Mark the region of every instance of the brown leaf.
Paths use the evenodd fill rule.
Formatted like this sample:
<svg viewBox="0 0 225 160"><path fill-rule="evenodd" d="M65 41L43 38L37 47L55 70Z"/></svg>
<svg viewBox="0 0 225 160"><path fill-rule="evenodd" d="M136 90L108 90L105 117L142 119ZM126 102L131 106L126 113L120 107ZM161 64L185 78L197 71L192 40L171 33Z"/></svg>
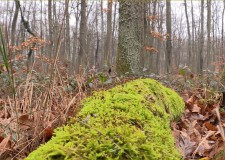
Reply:
<svg viewBox="0 0 225 160"><path fill-rule="evenodd" d="M0 144L4 139L4 137L2 136L0 136Z"/></svg>
<svg viewBox="0 0 225 160"><path fill-rule="evenodd" d="M19 122L22 123L23 123L29 119L29 115L27 114L23 115L22 114L19 118Z"/></svg>
<svg viewBox="0 0 225 160"><path fill-rule="evenodd" d="M4 138L0 144L0 150L1 152L7 150L5 149L9 149L11 147L11 143L10 138L11 140L11 135L9 135L5 138Z"/></svg>
<svg viewBox="0 0 225 160"><path fill-rule="evenodd" d="M209 130L212 131L216 131L219 130L215 127L217 126L215 126L209 122L205 122L204 126Z"/></svg>
<svg viewBox="0 0 225 160"><path fill-rule="evenodd" d="M194 104L192 110L192 112L199 113L201 110L200 106L199 108L197 104Z"/></svg>
<svg viewBox="0 0 225 160"><path fill-rule="evenodd" d="M21 115L19 118L19 121L20 129L25 130L30 129L33 123L33 121L29 119L29 115L28 114L23 114L25 115Z"/></svg>
<svg viewBox="0 0 225 160"><path fill-rule="evenodd" d="M49 138L50 140L53 134L53 128L51 126L49 126L46 128L45 129L43 134L46 142L47 140L48 142Z"/></svg>

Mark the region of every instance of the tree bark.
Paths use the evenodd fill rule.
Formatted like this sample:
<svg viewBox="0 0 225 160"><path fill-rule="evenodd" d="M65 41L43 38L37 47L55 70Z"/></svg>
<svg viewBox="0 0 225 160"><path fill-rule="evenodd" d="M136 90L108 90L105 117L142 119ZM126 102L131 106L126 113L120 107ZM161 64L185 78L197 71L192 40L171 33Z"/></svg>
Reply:
<svg viewBox="0 0 225 160"><path fill-rule="evenodd" d="M171 21L171 2L170 0L166 0L166 24L167 34L166 49L166 69L167 73L170 73L171 71L172 54L172 36Z"/></svg>
<svg viewBox="0 0 225 160"><path fill-rule="evenodd" d="M50 57L52 56L52 52L53 38L53 27L52 12L52 0L48 0L48 22L49 26L48 24L48 30L49 40L51 43L48 47L48 53Z"/></svg>
<svg viewBox="0 0 225 160"><path fill-rule="evenodd" d="M15 0L15 7L16 5L15 12L13 18L11 32L11 44L12 46L15 45L15 41L16 31L16 25L18 17L19 10L19 6L17 2Z"/></svg>
<svg viewBox="0 0 225 160"><path fill-rule="evenodd" d="M188 39L188 49L187 47L188 53L188 61L189 67L193 68L192 67L192 63L191 65L192 59L192 51L191 40L191 36L190 27L188 14L187 7L187 2L188 1L184 0L185 12L186 21L187 25Z"/></svg>
<svg viewBox="0 0 225 160"><path fill-rule="evenodd" d="M200 22L201 28L200 39L199 56L198 73L201 74L202 74L203 68L203 56L204 40L204 0L201 0L201 24Z"/></svg>
<svg viewBox="0 0 225 160"><path fill-rule="evenodd" d="M108 4L107 17L107 34L105 48L105 52L104 56L105 54L104 58L105 56L104 60L107 64L107 65L109 68L111 63L110 61L111 49L112 33L112 0L108 0Z"/></svg>
<svg viewBox="0 0 225 160"><path fill-rule="evenodd" d="M116 69L118 74L123 75L127 73L130 74L136 75L140 74L140 72L142 68L143 63L141 59L143 55L144 35L144 4L142 1L134 0L130 0L128 1L124 0L120 0L119 3L119 16L120 14L119 21L119 27L118 48L117 56Z"/></svg>
<svg viewBox="0 0 225 160"><path fill-rule="evenodd" d="M210 39L211 33L211 0L207 0L207 56L206 61L207 59L206 66L209 70L210 59L210 55L211 56L210 54L211 50L211 37Z"/></svg>
<svg viewBox="0 0 225 160"><path fill-rule="evenodd" d="M80 38L79 36L80 42L80 48L78 58L78 62L80 65L84 65L84 66L88 65L86 63L85 57L84 57L86 53L87 41L87 24L86 9L86 0L82 0L81 3L81 15L80 30Z"/></svg>

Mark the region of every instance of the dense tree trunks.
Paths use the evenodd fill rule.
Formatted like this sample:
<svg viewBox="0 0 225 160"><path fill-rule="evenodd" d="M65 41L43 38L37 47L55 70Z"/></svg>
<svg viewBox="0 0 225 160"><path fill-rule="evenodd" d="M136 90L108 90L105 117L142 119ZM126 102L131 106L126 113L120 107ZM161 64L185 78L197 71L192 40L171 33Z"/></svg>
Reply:
<svg viewBox="0 0 225 160"><path fill-rule="evenodd" d="M144 33L144 3L143 1L133 0L128 1L124 0L120 0L119 3L120 3L119 8L119 30L118 45L118 49L116 67L118 74L123 74L127 73L132 74L140 74L140 72L142 68L143 63L141 59L143 53Z"/></svg>
<svg viewBox="0 0 225 160"><path fill-rule="evenodd" d="M197 2L184 0L174 5L172 0L171 12L180 11L180 14L174 14L172 18L171 26L171 35L168 34L168 38L165 42L165 36L168 32L166 19L166 1L149 0L145 0L145 4L141 11L135 11L130 15L133 17L143 16L145 18L143 30L144 31L142 49L145 48L141 54L140 59L144 58L144 62L140 64L145 66L145 74L158 73L158 74L168 72L168 66L172 67L172 71L177 71L179 65L187 65L194 73L201 73L204 67L214 72L214 64L216 64L218 69L218 62L223 62L223 52L225 47L224 36L225 1L218 1L206 0ZM52 42L40 49L41 51L36 53L52 58L56 52L58 38L59 34L60 24L62 24L63 16L66 14L61 36L62 41L59 55L70 61L72 69L76 69L79 65L78 61L83 60L85 66L88 60L88 66L96 65L96 68L101 70L108 66L116 66L116 60L117 48L119 33L118 26L118 20L119 16L118 11L119 2L108 0L108 6L106 1L101 0L97 1L70 1L69 5L64 5L68 0L62 2L50 0L46 1L41 0L36 2L28 1L22 3L22 11L25 17L28 21L33 32L38 34L43 39ZM16 4L5 1L0 4L1 9L0 18L3 26L7 26L7 30L10 31L9 38L10 45L19 45L24 41L26 41L29 35L26 31L26 27L20 26L21 18ZM86 2L86 14L85 27L82 27L81 18L81 3ZM152 52L146 49L147 46L156 48L159 52ZM156 35L155 37L149 35L150 31L155 31ZM168 49L170 39L172 34L171 45L172 50ZM15 51L18 53L25 53L26 49L22 51ZM133 24L128 26L133 29L136 24ZM85 42L86 47L81 47L82 42ZM82 57L79 55L86 49ZM125 0L129 3L134 2L134 0L129 1ZM151 17L156 18L151 21ZM172 57L170 62L168 57ZM140 0L135 2L144 2ZM179 4L180 8L176 8ZM68 9L67 13L64 9ZM223 68L222 64L219 68Z"/></svg>
<svg viewBox="0 0 225 160"><path fill-rule="evenodd" d="M167 73L170 73L171 71L172 54L172 35L171 20L171 2L172 1L168 0L166 2L166 26L167 34L166 49L166 69Z"/></svg>
<svg viewBox="0 0 225 160"><path fill-rule="evenodd" d="M87 65L87 60L85 56L87 53L86 48L87 50L87 24L86 7L86 0L82 0L81 3L81 14L80 31L80 38L79 36L80 42L80 48L78 58L78 63L85 66Z"/></svg>

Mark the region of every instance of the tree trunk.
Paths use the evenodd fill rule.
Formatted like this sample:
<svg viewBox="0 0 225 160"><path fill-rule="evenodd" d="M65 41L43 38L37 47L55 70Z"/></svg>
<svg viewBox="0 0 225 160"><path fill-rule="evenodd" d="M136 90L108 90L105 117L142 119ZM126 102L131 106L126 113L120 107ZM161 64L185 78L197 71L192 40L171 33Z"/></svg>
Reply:
<svg viewBox="0 0 225 160"><path fill-rule="evenodd" d="M116 69L118 74L122 75L127 73L137 75L138 73L139 75L142 68L143 63L141 59L143 53L144 33L144 4L142 1L132 0L127 1L125 0L120 0L119 9L119 27L118 48L117 56Z"/></svg>
<svg viewBox="0 0 225 160"><path fill-rule="evenodd" d="M48 53L50 57L53 55L52 52L53 38L53 28L52 13L52 0L48 0L48 23L49 25L48 30L49 40L51 43L52 44L48 46Z"/></svg>
<svg viewBox="0 0 225 160"><path fill-rule="evenodd" d="M192 59L192 55L191 40L191 36L190 27L188 14L187 9L187 2L188 1L184 0L185 12L187 26L188 38L188 48L187 46L188 54L188 61L189 67L193 68L192 67L192 63L191 65Z"/></svg>
<svg viewBox="0 0 225 160"><path fill-rule="evenodd" d="M88 65L86 63L85 57L87 44L87 25L86 8L86 0L82 0L81 3L81 14L80 31L80 38L79 36L80 42L80 48L78 58L78 62L80 65L84 65L84 66Z"/></svg>
<svg viewBox="0 0 225 160"><path fill-rule="evenodd" d="M206 66L208 70L209 68L210 60L211 54L210 56L211 48L211 40L210 36L211 30L211 0L207 0L207 56L206 61L207 59Z"/></svg>
<svg viewBox="0 0 225 160"><path fill-rule="evenodd" d="M71 60L71 55L70 40L70 22L69 18L70 20L69 9L69 0L65 0L66 6L65 4L66 8L65 10L66 12L66 37L65 42L66 40L66 46L65 44L66 48L66 52L68 57L68 60Z"/></svg>
<svg viewBox="0 0 225 160"><path fill-rule="evenodd" d="M170 73L171 71L172 54L172 36L171 21L171 2L170 0L166 0L166 24L167 34L166 49L166 69L167 73Z"/></svg>
<svg viewBox="0 0 225 160"><path fill-rule="evenodd" d="M200 40L200 45L199 49L200 47L199 54L199 62L198 67L199 65L198 69L198 73L202 74L203 68L203 56L204 40L204 0L201 0L201 25L200 23L201 27Z"/></svg>
<svg viewBox="0 0 225 160"><path fill-rule="evenodd" d="M11 44L12 46L15 45L15 41L16 31L16 25L18 17L19 10L19 6L17 2L15 0L15 7L16 5L15 12L13 18L11 32Z"/></svg>
<svg viewBox="0 0 225 160"><path fill-rule="evenodd" d="M107 64L107 65L109 68L111 63L110 61L111 49L112 33L112 0L108 0L108 4L107 17L107 35L106 40L104 58L105 56L104 60Z"/></svg>

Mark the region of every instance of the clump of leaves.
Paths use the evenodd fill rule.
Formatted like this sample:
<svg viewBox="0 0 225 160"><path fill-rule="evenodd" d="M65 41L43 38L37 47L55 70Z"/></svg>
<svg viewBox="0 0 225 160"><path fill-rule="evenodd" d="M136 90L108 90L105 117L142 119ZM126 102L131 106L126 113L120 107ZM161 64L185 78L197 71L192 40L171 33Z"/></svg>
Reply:
<svg viewBox="0 0 225 160"><path fill-rule="evenodd" d="M216 159L220 159L221 157L225 157L222 153L224 151L225 141L224 129L223 127L225 123L224 115L225 115L224 111L220 111L220 105L221 95L216 92L212 92L206 89L198 89L198 92L192 93L190 92L187 96L183 95L185 100L186 107L185 112L181 119L178 123L173 123L173 131L176 138L177 146L179 146L184 158L189 159L197 159L201 158L210 159L215 158L214 156L217 155Z"/></svg>

